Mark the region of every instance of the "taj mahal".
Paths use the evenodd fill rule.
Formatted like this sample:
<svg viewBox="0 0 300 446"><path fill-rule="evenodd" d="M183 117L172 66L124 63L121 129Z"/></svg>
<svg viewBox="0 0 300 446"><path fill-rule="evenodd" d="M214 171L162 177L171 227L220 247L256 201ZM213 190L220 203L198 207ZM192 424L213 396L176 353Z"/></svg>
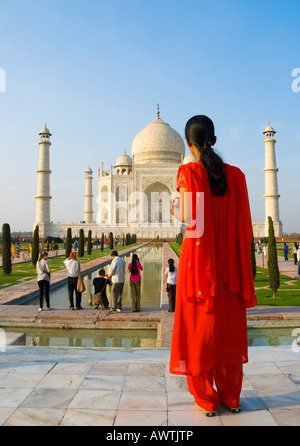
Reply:
<svg viewBox="0 0 300 446"><path fill-rule="evenodd" d="M39 145L40 149L38 173L38 183L36 201L36 220L34 227L39 226L39 233L41 237L51 236L65 238L68 228L72 229L72 236L78 236L80 229L84 229L85 236L91 229L93 238L100 238L103 233L107 235L110 231L117 237L122 237L123 234L134 233L139 240L159 239L174 239L179 232L184 233L185 228L183 224L170 215L171 202L180 195L176 192L177 182L177 173L180 165L196 161L192 154L185 155L185 144L179 133L161 119L158 106L156 119L137 134L133 140L131 156L125 153L119 156L114 165L111 165L109 170L104 170L103 162L97 173L97 207L94 211L93 172L89 166L85 172L85 192L83 202L83 221L76 223L55 223L51 221L50 203L52 198L50 194L50 160L51 134L46 125L41 131ZM264 132L265 156L265 221L261 223L253 223L253 232L255 237L263 237L268 235L268 216L272 217L274 224L275 234L278 238L282 233L282 225L279 215L279 201L275 147L275 131L269 124Z"/></svg>

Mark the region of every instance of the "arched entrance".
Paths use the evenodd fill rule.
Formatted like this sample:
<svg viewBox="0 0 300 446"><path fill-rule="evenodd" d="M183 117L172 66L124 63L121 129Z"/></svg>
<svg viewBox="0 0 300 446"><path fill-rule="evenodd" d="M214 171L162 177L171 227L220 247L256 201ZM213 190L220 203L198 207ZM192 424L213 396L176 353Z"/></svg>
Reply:
<svg viewBox="0 0 300 446"><path fill-rule="evenodd" d="M172 195L171 191L168 186L158 181L157 181L145 187L144 193L147 199L148 207L148 223L170 223L170 210Z"/></svg>

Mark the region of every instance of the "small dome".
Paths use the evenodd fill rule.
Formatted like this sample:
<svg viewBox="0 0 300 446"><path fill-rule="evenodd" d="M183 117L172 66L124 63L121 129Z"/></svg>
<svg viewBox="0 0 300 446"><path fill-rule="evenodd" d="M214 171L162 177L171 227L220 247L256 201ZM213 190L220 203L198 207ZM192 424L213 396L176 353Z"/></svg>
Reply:
<svg viewBox="0 0 300 446"><path fill-rule="evenodd" d="M268 124L268 125L263 133L265 134L268 133L273 133L275 134L276 132L270 124Z"/></svg>
<svg viewBox="0 0 300 446"><path fill-rule="evenodd" d="M196 160L195 156L191 153L189 154L184 158L183 163L183 164L187 164L192 162L196 162Z"/></svg>
<svg viewBox="0 0 300 446"><path fill-rule="evenodd" d="M91 168L89 167L86 171L85 173L90 175L94 173L93 172Z"/></svg>
<svg viewBox="0 0 300 446"><path fill-rule="evenodd" d="M132 158L125 153L119 157L116 162L115 167L120 166L132 166Z"/></svg>
<svg viewBox="0 0 300 446"><path fill-rule="evenodd" d="M40 135L47 135L52 136L51 133L47 127L45 123L45 126L41 131L39 134Z"/></svg>

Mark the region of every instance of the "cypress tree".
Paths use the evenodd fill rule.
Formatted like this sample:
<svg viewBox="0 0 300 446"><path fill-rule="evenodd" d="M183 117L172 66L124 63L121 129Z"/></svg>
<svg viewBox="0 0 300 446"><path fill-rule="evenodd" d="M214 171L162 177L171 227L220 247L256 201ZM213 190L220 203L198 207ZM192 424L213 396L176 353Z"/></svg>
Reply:
<svg viewBox="0 0 300 446"><path fill-rule="evenodd" d="M252 239L251 248L251 261L252 269L253 279L255 279L256 275L256 266L255 249L255 245L254 238Z"/></svg>
<svg viewBox="0 0 300 446"><path fill-rule="evenodd" d="M104 233L102 233L101 240L101 250L103 253L104 245Z"/></svg>
<svg viewBox="0 0 300 446"><path fill-rule="evenodd" d="M11 257L11 236L10 225L6 223L4 223L2 229L2 238L3 242L2 249L2 267L4 275L10 275L12 270Z"/></svg>
<svg viewBox="0 0 300 446"><path fill-rule="evenodd" d="M37 260L38 262L39 252L39 228L37 225L34 231L32 243L32 262L33 266L36 266Z"/></svg>
<svg viewBox="0 0 300 446"><path fill-rule="evenodd" d="M79 230L79 234L78 251L78 256L80 257L84 257L84 230L82 229Z"/></svg>
<svg viewBox="0 0 300 446"><path fill-rule="evenodd" d="M109 249L112 250L113 248L113 234L111 231L109 234Z"/></svg>
<svg viewBox="0 0 300 446"><path fill-rule="evenodd" d="M71 228L68 228L67 231L66 247L66 251L65 254L66 258L69 258L70 254L72 250L72 232Z"/></svg>
<svg viewBox="0 0 300 446"><path fill-rule="evenodd" d="M273 298L276 298L276 293L280 285L280 275L278 266L278 262L276 245L276 241L274 231L274 227L272 218L269 215L268 220L269 225L268 230L268 265L269 281L269 285L273 293Z"/></svg>
<svg viewBox="0 0 300 446"><path fill-rule="evenodd" d="M91 255L92 249L92 231L90 230L89 229L88 234L87 247L87 251L88 255Z"/></svg>

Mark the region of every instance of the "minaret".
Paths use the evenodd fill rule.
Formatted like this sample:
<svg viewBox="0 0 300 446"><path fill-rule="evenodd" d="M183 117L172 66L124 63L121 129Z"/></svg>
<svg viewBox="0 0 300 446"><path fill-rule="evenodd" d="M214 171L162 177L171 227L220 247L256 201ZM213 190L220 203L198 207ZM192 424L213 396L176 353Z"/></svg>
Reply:
<svg viewBox="0 0 300 446"><path fill-rule="evenodd" d="M265 136L265 170L264 168L265 176L265 223L266 227L265 231L265 235L268 235L268 217L271 216L274 224L274 230L277 237L281 236L282 232L282 223L280 222L279 211L279 200L277 175L278 169L276 165L276 158L275 147L276 141L274 137L276 132L269 124L263 133Z"/></svg>
<svg viewBox="0 0 300 446"><path fill-rule="evenodd" d="M84 217L84 221L89 224L94 222L93 221L93 200L92 185L93 175L92 177L93 172L90 167L86 170L86 174L85 181L86 179L85 196L85 202Z"/></svg>
<svg viewBox="0 0 300 446"><path fill-rule="evenodd" d="M40 233L43 236L47 235L43 233L45 224L50 224L50 201L52 197L50 195L50 176L51 172L50 167L50 161L49 150L51 145L50 138L52 136L45 124L45 128L40 132L40 139L39 143L40 149L38 175L38 181L36 201L36 224L34 225L39 225Z"/></svg>

